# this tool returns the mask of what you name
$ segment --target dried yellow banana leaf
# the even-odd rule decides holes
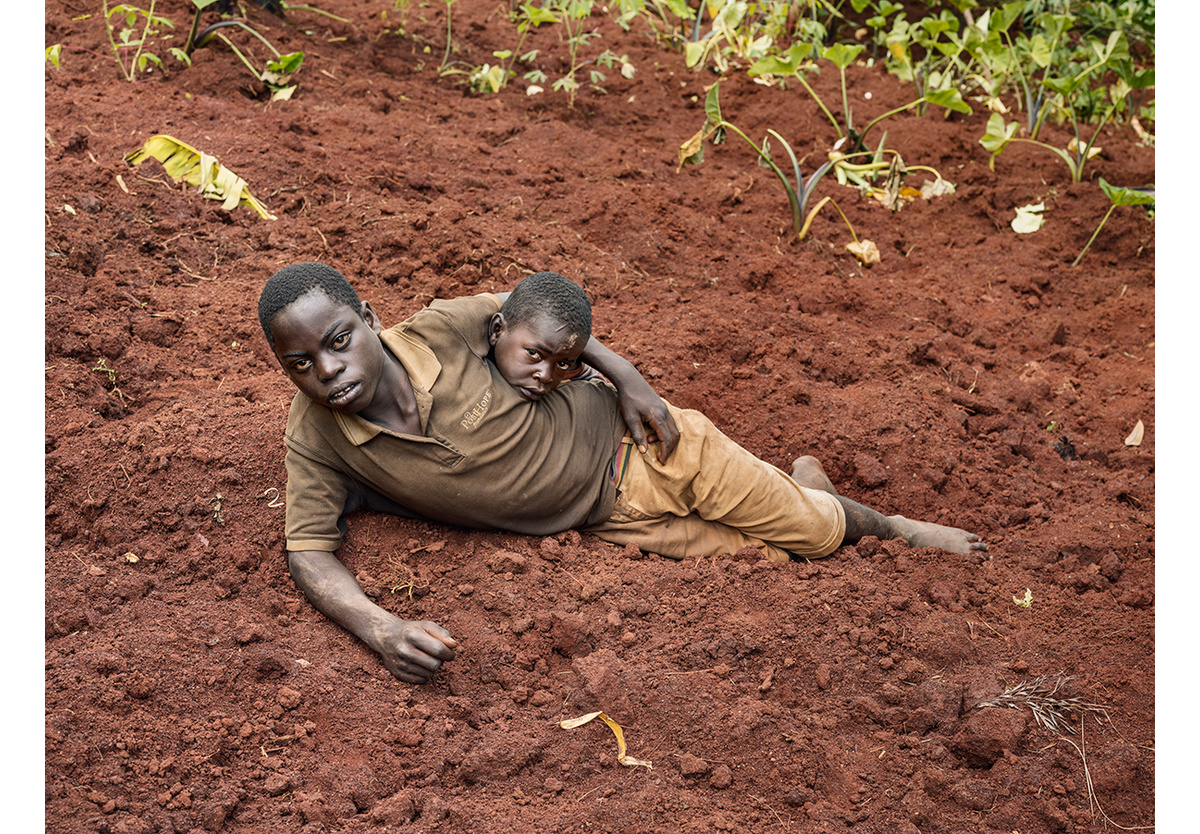
[[[149,157],[156,159],[162,164],[166,172],[177,182],[184,182],[198,189],[199,193],[206,198],[221,200],[223,209],[232,210],[240,204],[250,207],[263,218],[273,220],[277,219],[262,203],[252,196],[244,180],[229,169],[221,166],[217,158],[195,148],[170,136],[161,134],[150,137],[141,148],[126,155],[124,160],[131,165],[137,165]]]
[[[652,770],[652,765],[650,761],[640,760],[627,755],[626,750],[626,745],[621,727],[603,712],[594,712],[576,718],[560,721],[559,726],[564,729],[573,729],[589,722],[598,717],[608,725],[616,737],[618,744],[618,763],[629,766],[642,766]]]

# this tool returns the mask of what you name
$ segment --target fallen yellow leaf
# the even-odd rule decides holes
[[[650,761],[641,760],[628,756],[626,752],[626,745],[621,727],[604,713],[597,711],[572,719],[567,719],[559,722],[559,726],[564,729],[572,729],[583,725],[598,717],[608,725],[616,737],[618,744],[618,762],[627,766],[642,766],[652,770],[652,765]]]
[[[852,252],[859,261],[865,266],[869,266],[880,261],[880,254],[876,244],[869,240],[866,239],[846,244],[846,249]]]
[[[1043,214],[1045,207],[1044,203],[1038,203],[1015,208],[1015,218],[1009,223],[1014,231],[1021,234],[1026,234],[1034,232],[1042,228],[1044,220]]]
[[[1144,436],[1144,423],[1139,419],[1130,434],[1125,438],[1124,443],[1127,446],[1140,446]]]
[[[955,186],[947,181],[939,178],[935,180],[927,180],[923,183],[919,192],[920,196],[926,199],[955,193]]]
[[[273,220],[277,219],[266,207],[251,195],[244,180],[228,169],[220,165],[216,158],[170,136],[161,134],[150,137],[141,148],[126,155],[124,160],[131,165],[137,165],[149,157],[157,159],[163,166],[165,171],[177,182],[184,182],[198,189],[200,194],[206,198],[222,200],[224,209],[232,210],[242,203],[256,211],[261,218]]]

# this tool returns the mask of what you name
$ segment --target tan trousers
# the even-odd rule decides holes
[[[832,494],[799,486],[783,470],[762,461],[726,437],[700,412],[668,406],[680,432],[680,442],[665,465],[658,462],[654,445],[643,455],[633,448],[621,480],[613,514],[608,521],[586,529],[615,544],[636,543],[642,550],[677,559],[730,554],[748,545],[763,549],[768,559],[785,562],[793,555],[810,559],[829,555],[840,545],[845,533],[845,511]],[[620,460],[633,442],[627,434],[617,455]]]

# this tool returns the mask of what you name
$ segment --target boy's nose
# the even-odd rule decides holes
[[[318,361],[317,368],[321,379],[326,381],[335,378],[344,368],[344,363],[333,357]]]

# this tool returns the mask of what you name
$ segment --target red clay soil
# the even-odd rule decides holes
[[[411,5],[404,38],[391,2],[326,0],[349,24],[296,11],[294,27],[254,9],[249,16],[281,50],[306,52],[294,100],[269,104],[228,49],[203,48],[191,68],[127,83],[119,76],[94,2],[48,0],[45,43],[63,43],[62,69],[46,68],[45,830],[59,832],[541,831],[1088,832],[1155,824],[1154,222],[1143,208],[1119,208],[1079,268],[1070,265],[1109,206],[1094,177],[1129,186],[1154,182],[1154,152],[1125,124],[1106,127],[1082,185],[1052,153],[1014,145],[990,172],[979,140],[988,112],[945,119],[940,111],[889,119],[887,144],[956,184],[957,192],[891,211],[830,179],[820,184],[883,257],[866,270],[843,248],[850,232],[827,206],[802,242],[791,233],[783,189],[736,138],[678,174],[675,149],[700,126],[707,74],[686,71],[681,56],[595,16],[603,46],[628,55],[638,73],[581,92],[573,111],[559,91],[527,97],[521,80],[497,95],[477,95],[436,74],[446,37],[444,7]],[[510,288],[529,271],[560,270],[591,293],[599,335],[677,405],[698,408],[760,457],[786,468],[798,454],[817,454],[841,492],[884,511],[968,527],[991,542],[989,561],[869,539],[820,561],[773,564],[750,552],[676,562],[570,532],[541,539],[360,514],[340,555],[376,602],[406,618],[438,621],[461,641],[460,655],[424,688],[396,682],[364,645],[313,610],[289,579],[283,542],[283,428],[292,391],[262,339],[254,310],[261,285],[279,266],[321,259],[342,270],[389,324],[436,298]],[[756,138],[774,127],[815,164],[836,136],[804,90],[761,87],[735,71],[722,87],[724,114]],[[279,218],[268,221],[172,185],[156,161],[128,168],[122,157],[161,132],[218,156]],[[454,3],[455,58],[479,65],[516,40],[496,0]],[[1063,712],[1073,734],[1040,727],[1030,709],[976,706],[1041,676],[1102,711]],[[906,102],[913,91],[875,67],[850,70],[857,120]],[[616,737],[599,721],[566,731],[557,722],[601,709],[622,726],[629,753],[653,768],[618,764]],[[1016,206],[1045,202],[1045,228],[1020,236],[1009,227]],[[565,53],[553,29],[532,40],[552,69]],[[817,90],[840,106],[835,72],[824,72]],[[1045,138],[1065,145],[1067,130],[1051,124]]]

